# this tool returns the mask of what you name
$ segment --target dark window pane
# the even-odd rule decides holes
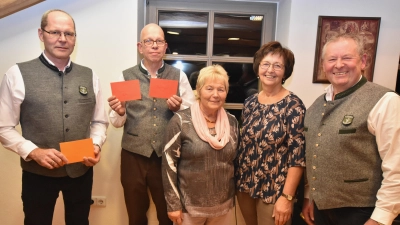
[[[162,28],[165,34],[165,38],[168,44],[167,54],[171,54],[200,55],[205,55],[206,53],[207,38],[208,16],[208,12],[181,12],[163,11],[159,11],[158,17],[159,19],[159,24]]]
[[[259,48],[261,44],[262,24],[262,20],[263,16],[247,15],[217,14],[215,14],[214,24],[213,51],[213,55],[218,56],[229,56],[252,57]],[[254,20],[255,17],[261,20]]]
[[[166,63],[180,69],[185,72],[185,73],[188,77],[189,82],[193,90],[195,90],[197,79],[198,75],[200,70],[206,66],[206,62],[196,61],[175,60],[164,60]]]
[[[226,109],[229,113],[235,116],[239,123],[239,128],[243,127],[242,126],[242,124],[241,117],[242,109]]]
[[[229,78],[229,90],[226,101],[228,103],[238,103],[242,104],[246,98],[253,94],[258,92],[258,80],[253,70],[253,64],[249,63],[227,63],[217,62],[214,64],[219,64],[227,71]]]

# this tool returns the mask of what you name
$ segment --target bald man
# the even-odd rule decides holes
[[[158,220],[160,225],[170,225],[172,224],[167,215],[167,209],[164,196],[161,172],[161,159],[163,148],[162,143],[164,131],[168,122],[176,111],[187,108],[193,103],[195,98],[188,80],[186,74],[182,71],[163,62],[163,57],[166,51],[167,47],[163,30],[156,24],[149,24],[142,28],[140,42],[137,43],[137,47],[143,58],[140,64],[123,71],[119,81],[135,80],[139,80],[141,93],[141,100],[122,102],[118,100],[115,96],[111,96],[108,100],[112,110],[110,113],[110,120],[114,127],[124,127],[122,141],[121,164],[121,182],[124,189],[124,196],[129,218],[129,225],[148,225],[146,213],[149,207],[149,198],[147,190],[149,188],[154,203],[156,207]],[[153,98],[149,96],[150,79],[162,79],[177,80],[179,84],[179,89],[176,94],[166,100],[164,99]]]

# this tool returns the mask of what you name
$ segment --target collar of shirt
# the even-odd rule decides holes
[[[147,75],[151,76],[150,75],[150,73],[149,75],[147,68],[144,66],[143,62],[143,58],[141,61],[141,67],[147,71]],[[162,59],[162,64],[160,68],[162,68],[164,66],[164,62]],[[156,75],[158,75],[158,71],[157,70]]]
[[[46,55],[44,50],[43,53],[42,53],[44,57],[47,61],[48,63],[54,66],[56,65],[50,60],[49,59]],[[62,72],[65,72],[66,69],[70,67],[71,61],[70,57],[69,60],[67,64],[64,68]]]
[[[323,90],[326,92],[325,97],[326,101],[332,101],[333,99],[334,94],[333,85],[331,84]],[[362,75],[360,75],[360,77],[358,81],[355,85],[362,79]],[[354,86],[353,84],[352,88]]]

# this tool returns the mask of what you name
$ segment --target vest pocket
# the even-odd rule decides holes
[[[361,178],[359,179],[345,180],[343,181],[346,183],[351,183],[360,182],[364,182],[370,180],[367,178]]]
[[[129,131],[127,131],[127,134],[134,136],[138,136],[138,134],[133,133]]]
[[[345,134],[356,133],[356,129],[354,128],[352,129],[339,129],[339,134]]]
[[[92,103],[93,101],[93,99],[91,98],[84,98],[82,99],[78,99],[78,102],[82,104],[83,103]]]

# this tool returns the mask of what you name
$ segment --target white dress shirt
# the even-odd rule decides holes
[[[188,108],[195,100],[194,94],[191,87],[186,74],[181,70],[180,71],[179,90],[180,96],[182,99],[182,103],[180,107],[180,110]],[[118,128],[123,126],[126,120],[126,113],[122,116],[121,116],[116,112],[112,109],[109,115],[109,116],[111,124],[115,127]],[[121,74],[118,79],[118,81],[125,81],[123,74]],[[144,65],[142,59],[141,64],[142,68],[147,69]],[[164,61],[162,65],[163,67],[164,65]]]
[[[0,88],[0,141],[5,148],[14,152],[21,156],[24,159],[28,161],[27,157],[33,149],[39,148],[34,143],[29,140],[27,140],[14,128],[19,124],[20,118],[20,107],[25,97],[25,88],[24,81],[19,68],[18,65],[14,65],[4,75]],[[94,113],[91,122],[90,136],[95,144],[102,146],[106,138],[106,132],[108,125],[108,121],[98,76],[93,71],[93,87],[96,98],[96,103]],[[43,52],[44,57],[50,64],[54,65],[54,63],[49,60]],[[70,60],[64,70],[70,66],[71,62]]]

